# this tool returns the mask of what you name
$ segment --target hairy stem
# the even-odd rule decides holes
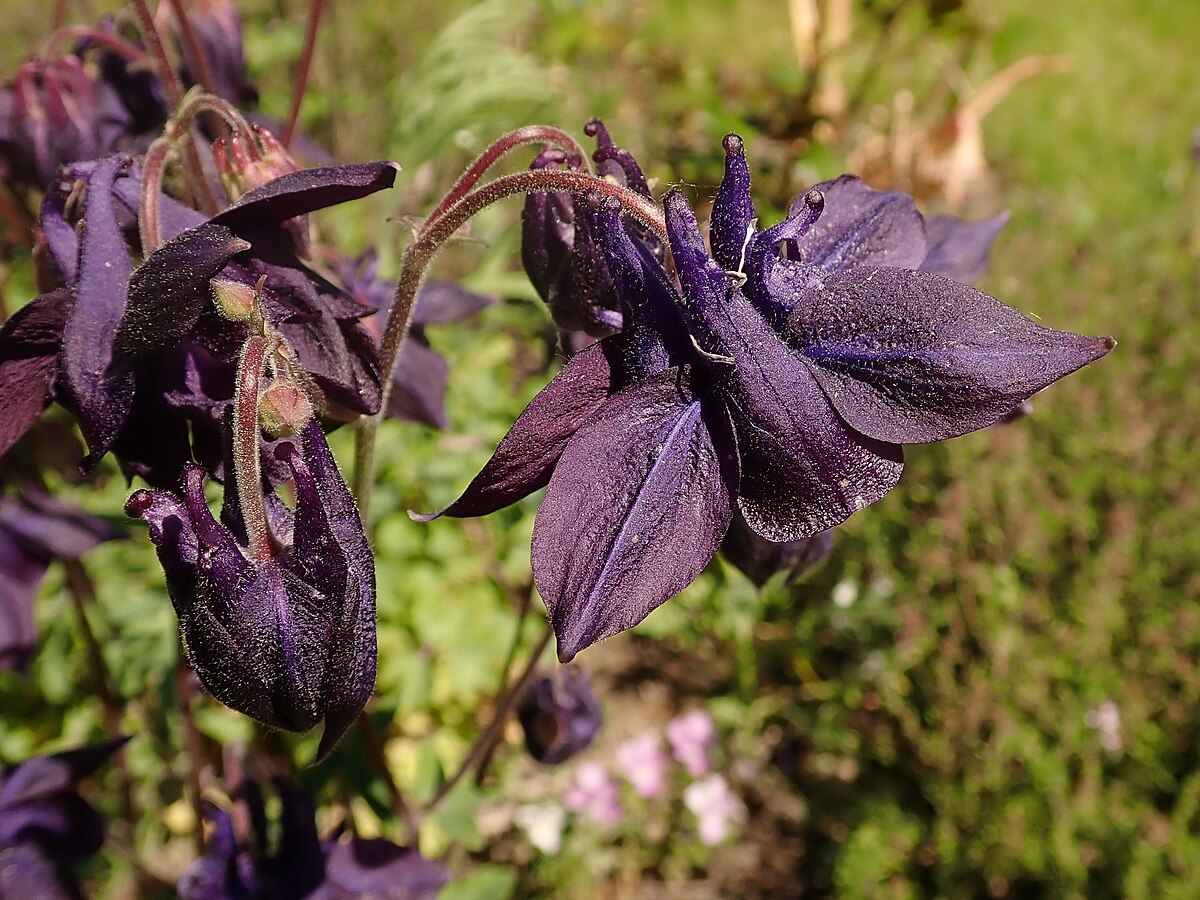
[[[115,34],[91,26],[74,25],[55,28],[42,44],[41,55],[45,57],[51,56],[56,45],[67,42],[88,39],[104,47],[129,62],[136,62],[145,59],[147,53],[133,43]]]
[[[468,167],[430,215],[428,219],[435,219],[469,192],[486,172],[492,166],[508,153],[522,146],[534,143],[551,143],[559,145],[570,154],[577,156],[586,165],[590,159],[583,147],[568,133],[552,126],[542,125],[531,125],[509,132],[488,146]]]
[[[259,384],[264,365],[272,349],[273,340],[265,336],[253,335],[244,343],[239,356],[234,396],[233,451],[234,467],[240,510],[246,529],[251,559],[261,560],[271,556],[271,546],[261,481],[260,428],[258,418]]]
[[[195,75],[200,85],[209,93],[218,94],[211,68],[207,59],[195,35],[189,16],[182,0],[169,0],[172,12],[177,22],[186,53],[195,67]]]
[[[138,228],[143,257],[147,257],[161,246],[161,234],[159,222],[159,199],[167,162],[173,147],[172,143],[167,137],[159,137],[151,144],[144,157],[139,199]]]
[[[426,220],[406,249],[385,328],[381,349],[382,394],[380,412],[363,422],[357,435],[354,490],[364,522],[368,522],[370,485],[374,478],[374,450],[377,431],[388,406],[393,372],[399,353],[408,334],[416,298],[430,264],[445,241],[478,212],[503,198],[517,194],[556,191],[579,193],[594,191],[618,199],[625,212],[655,232],[664,243],[668,243],[662,211],[656,204],[633,190],[592,174],[568,170],[539,169],[502,176],[475,189],[447,208],[439,216]]]
[[[300,108],[307,88],[307,83],[315,50],[321,16],[324,8],[324,0],[311,0],[304,47],[300,60],[289,113],[282,139],[283,147],[289,148],[294,135],[298,120]]]

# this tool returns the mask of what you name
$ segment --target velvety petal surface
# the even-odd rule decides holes
[[[186,340],[204,311],[211,303],[210,279],[219,272],[234,255],[251,246],[224,226],[207,223],[173,238],[149,256],[133,273],[130,279],[128,301],[116,335],[116,350],[134,357],[168,349]]]
[[[740,271],[744,268],[746,247],[757,232],[754,226],[755,213],[751,197],[751,179],[742,138],[730,133],[722,140],[726,155],[724,175],[712,208],[709,235],[712,254],[717,263],[726,271]]]
[[[950,438],[994,423],[1040,389],[1106,354],[1114,345],[1113,339],[1082,336],[1045,328],[982,292],[929,273],[891,268],[866,268],[833,274],[814,290],[788,324],[787,342],[803,358],[834,407],[851,426],[874,439],[896,443],[918,443]]]
[[[52,397],[58,371],[63,331],[71,303],[71,293],[65,287],[36,298],[19,310],[0,327],[0,456],[4,455],[29,429],[39,417]]]
[[[387,414],[392,418],[421,422],[436,428],[445,428],[448,423],[445,412],[445,397],[449,375],[449,366],[443,357],[424,343],[414,334],[410,334],[397,356]]]
[[[692,581],[714,555],[731,519],[733,486],[727,484],[703,414],[702,403],[683,382],[681,369],[669,369],[613,395],[571,440],[558,463],[537,516],[531,547],[536,587],[546,603],[558,641],[559,658],[567,662],[583,648],[633,626]]]
[[[927,254],[927,241],[924,222],[911,196],[899,191],[881,191],[871,188],[854,175],[844,175],[814,186],[824,197],[824,208],[818,219],[797,241],[798,258],[802,262],[832,272],[855,266],[869,265],[917,268]],[[789,209],[789,218],[804,215],[807,204],[805,192],[796,198]]]
[[[900,448],[865,437],[850,428],[833,409],[810,372],[782,341],[779,335],[704,250],[695,219],[679,191],[672,191],[665,199],[668,232],[697,342],[708,353],[716,394],[723,400],[736,432],[741,471],[738,505],[749,526],[758,534],[775,542],[806,538],[835,525],[886,494],[897,482],[903,467]]]
[[[527,406],[481,471],[457,500],[441,512],[412,516],[419,521],[429,521],[443,515],[458,517],[482,516],[516,502],[547,484],[562,452],[578,429],[590,419],[609,396],[611,370],[602,345],[596,344],[577,354]]]
[[[98,162],[88,181],[80,247],[79,276],[75,299],[64,326],[62,364],[66,389],[77,411],[90,454],[84,464],[93,466],[112,446],[129,412],[134,390],[133,372],[115,355],[114,338],[124,312],[132,269],[111,192],[118,173],[128,162],[124,157],[112,156]]]

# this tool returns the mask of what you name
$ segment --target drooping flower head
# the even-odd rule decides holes
[[[125,512],[148,523],[180,623],[189,659],[207,690],[223,703],[272,727],[302,732],[325,720],[318,758],[324,758],[364,706],[374,687],[376,660],[374,563],[358,512],[317,423],[310,420],[297,440],[282,440],[273,452],[294,477],[296,505],[293,513],[271,492],[266,497],[269,533],[256,544],[246,528],[233,478],[226,485],[221,522],[214,518],[204,498],[202,467],[193,464],[185,467],[183,494],[143,489],[130,496]]]
[[[803,194],[784,223],[758,231],[741,140],[727,137],[727,170],[713,210],[711,256],[692,212],[679,189],[664,197],[665,217],[677,281],[627,232],[611,202],[594,211],[594,232],[619,289],[625,320],[623,331],[575,357],[529,405],[478,477],[444,515],[481,515],[548,485],[533,532],[533,576],[555,627],[561,659],[635,624],[693,580],[716,552],[737,511],[755,534],[777,543],[812,538],[884,496],[898,482],[903,466],[902,444],[946,439],[990,425],[1046,385],[1107,353],[1115,342],[1046,329],[975,289],[917,269],[929,251],[924,223],[904,195],[874,196],[849,176]]]

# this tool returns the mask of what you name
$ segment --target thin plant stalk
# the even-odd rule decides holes
[[[285,148],[289,148],[296,130],[300,109],[306,90],[322,13],[324,8],[324,0],[312,0],[310,5],[304,47],[300,60],[288,117],[281,141]]]
[[[405,822],[409,832],[409,841],[415,841],[418,833],[418,822],[415,813],[405,800],[393,777],[385,755],[383,742],[374,724],[366,713],[360,713],[356,723],[365,751],[383,780],[391,798],[393,809],[398,817]]]

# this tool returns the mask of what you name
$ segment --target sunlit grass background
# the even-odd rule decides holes
[[[609,732],[622,737],[700,699],[717,718],[750,816],[740,839],[705,856],[646,838],[634,820],[615,839],[573,833],[559,858],[536,857],[486,815],[538,782],[510,736],[495,782],[464,788],[422,834],[422,847],[472,877],[446,896],[595,896],[652,897],[1200,897],[1200,492],[1193,478],[1200,449],[1200,186],[1191,142],[1200,121],[1200,13],[1179,0],[859,2],[814,82],[796,2],[384,2],[330,3],[302,119],[305,130],[345,161],[392,156],[405,166],[397,192],[324,215],[320,223],[348,249],[375,242],[393,263],[410,215],[420,217],[470,157],[500,132],[537,120],[573,129],[598,114],[662,187],[684,182],[703,206],[721,177],[721,136],[732,129],[747,138],[760,214],[769,223],[804,186],[857,165],[877,185],[917,190],[925,210],[979,217],[1012,211],[981,287],[1048,325],[1120,340],[1111,356],[1035,398],[1032,417],[936,446],[911,448],[901,487],[842,527],[833,559],[800,587],[759,592],[722,563],[634,632],[583,655],[610,705]],[[472,236],[445,257],[441,272],[504,298],[473,326],[435,329],[431,341],[453,361],[448,432],[394,425],[386,431],[378,511],[381,670],[375,708],[404,789],[429,796],[486,717],[515,620],[511,598],[528,579],[528,542],[536,498],[480,522],[412,524],[404,510],[442,505],[463,486],[549,372],[548,322],[517,265],[517,200],[475,221]],[[174,621],[149,546],[142,539],[88,558],[100,588],[106,651],[139,738],[129,748],[144,812],[131,843],[169,877],[191,858],[169,673],[175,656]],[[101,715],[58,577],[41,598],[42,647],[28,679],[0,675],[0,756],[16,759],[44,745],[96,737]],[[266,113],[283,117],[303,36],[305,4],[246,2],[248,56]],[[362,829],[392,829],[382,790],[348,745],[332,765],[301,774],[323,803],[346,795],[330,781],[347,773],[361,799],[350,807]],[[200,710],[200,728],[215,740],[253,739],[274,759],[289,760],[296,742],[256,734],[244,721],[214,706]],[[5,72],[40,39],[45,16],[20,10],[0,47]],[[1026,59],[1032,69],[971,121],[994,76]],[[116,853],[94,868],[99,889],[128,890],[127,863]],[[126,488],[112,471],[103,497],[77,489],[80,504],[112,513]],[[1108,701],[1120,712],[1116,732],[1099,733],[1095,712]],[[348,463],[349,437],[335,446]]]

